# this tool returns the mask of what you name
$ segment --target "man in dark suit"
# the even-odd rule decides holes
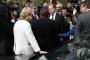
[[[65,19],[64,21],[64,16],[62,14],[56,13],[56,6],[52,4],[51,3],[48,7],[48,9],[50,16],[49,14],[49,19],[53,20],[55,23],[57,34],[64,33],[65,21],[64,23]],[[61,40],[63,39],[61,38],[60,38]]]
[[[13,41],[14,43],[13,34],[13,24],[9,21],[11,20],[7,20],[11,17],[8,18],[9,14],[9,8],[8,10],[7,6],[0,4],[0,56],[1,54],[6,55],[10,55],[14,54],[13,51]]]
[[[59,33],[63,33],[64,31],[64,27],[63,29],[64,25],[64,20],[65,22],[64,18],[65,17],[61,14],[56,13],[56,6],[52,4],[51,3],[48,7],[48,9],[50,16],[49,14],[49,19],[53,20],[54,21],[55,21],[58,32]]]
[[[32,19],[35,20],[37,19],[38,21],[39,17],[39,13],[36,5],[35,4],[31,4],[32,14]]]

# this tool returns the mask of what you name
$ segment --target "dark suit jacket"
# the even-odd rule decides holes
[[[55,20],[54,20],[57,32],[57,34],[62,33],[64,33],[64,29],[65,23],[64,16],[60,14],[56,13],[56,15]]]
[[[14,42],[13,37],[13,24],[9,22],[11,21],[8,20],[8,8],[5,6],[0,4],[0,54],[8,54],[12,52],[13,50],[13,40]]]
[[[58,46],[59,41],[58,43],[57,41],[58,39],[55,27],[55,22],[52,20],[41,19],[39,20],[33,20],[31,23],[32,28],[35,36],[42,50],[48,50],[46,51],[53,49],[51,48],[56,48],[54,47]]]

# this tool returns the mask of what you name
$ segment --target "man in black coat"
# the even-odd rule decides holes
[[[44,18],[40,18],[39,20],[32,20],[31,24],[33,32],[37,41],[39,44],[41,49],[45,51],[49,51],[54,48],[58,46],[58,42],[57,41],[58,37],[56,32],[55,23],[53,20],[48,20],[48,18],[44,17],[46,18],[42,17]]]
[[[14,54],[13,51],[13,41],[14,43],[13,34],[13,24],[9,21],[11,20],[7,20],[11,17],[8,18],[9,14],[9,10],[8,10],[7,6],[6,6],[2,4],[0,4],[0,55],[10,55]]]
[[[56,26],[58,33],[63,33],[64,31],[64,27],[65,23],[64,16],[61,14],[56,13],[56,6],[52,4],[51,3],[48,7],[48,9],[50,16],[49,14],[49,19],[53,20],[54,22],[55,20]]]
[[[51,3],[48,7],[48,9],[50,16],[49,14],[49,19],[53,20],[55,23],[57,34],[57,35],[60,34],[64,33],[65,31],[64,27],[65,29],[65,20],[63,15],[58,13],[56,13],[56,6],[52,4]],[[61,36],[60,38],[59,36],[60,40],[62,40]]]

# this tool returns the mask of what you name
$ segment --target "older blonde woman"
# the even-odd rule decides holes
[[[14,44],[14,51],[16,55],[18,55],[27,54],[25,55],[29,54],[29,55],[34,53],[35,52],[39,52],[40,50],[40,48],[33,34],[30,23],[28,21],[32,20],[32,13],[30,8],[28,7],[24,7],[21,12],[20,15],[20,20],[18,20],[15,24],[13,29],[14,33],[14,41],[15,39]]]

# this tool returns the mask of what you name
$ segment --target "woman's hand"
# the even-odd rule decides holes
[[[39,51],[40,54],[47,54],[49,52],[43,51]]]

